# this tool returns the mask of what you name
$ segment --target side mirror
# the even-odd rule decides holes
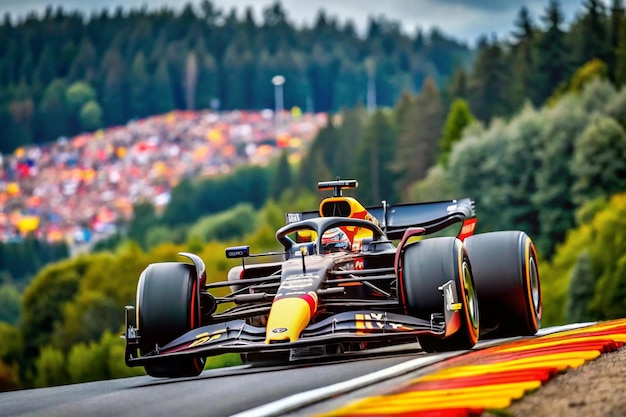
[[[250,248],[247,244],[246,246],[239,246],[226,248],[225,252],[226,256],[227,259],[240,258],[249,257],[250,255]]]

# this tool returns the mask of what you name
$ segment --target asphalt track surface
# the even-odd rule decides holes
[[[159,379],[146,376],[30,390],[17,391],[0,394],[0,416],[95,416],[199,416],[208,417],[231,416],[302,392],[331,385],[394,366],[424,354],[414,352],[386,357],[302,364],[288,367],[261,367],[253,368],[246,365],[237,367],[204,371],[199,377],[176,379]]]
[[[280,366],[265,366],[253,367],[248,365],[204,371],[200,376],[193,378],[159,379],[146,376],[20,391],[0,393],[0,417],[11,416],[94,416],[164,416],[192,416],[214,417],[239,415],[245,417],[272,415],[290,415],[297,416],[314,415],[322,411],[328,411],[362,391],[376,392],[419,372],[420,366],[410,372],[399,373],[393,377],[379,378],[376,383],[365,383],[359,388],[349,388],[345,394],[325,399],[321,402],[311,401],[308,407],[300,408],[290,413],[286,411],[273,414],[264,409],[268,403],[282,402],[309,392],[323,391],[341,384],[348,385],[354,381],[366,379],[373,374],[379,375],[394,369],[402,369],[407,363],[436,362],[446,355],[426,355],[414,346],[408,345],[377,356],[352,357]],[[489,345],[506,341],[487,342]]]

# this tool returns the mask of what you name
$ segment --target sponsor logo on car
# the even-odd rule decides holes
[[[286,216],[287,224],[289,224],[301,221],[302,219],[302,214],[300,213],[287,213]]]

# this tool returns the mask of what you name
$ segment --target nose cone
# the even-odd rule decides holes
[[[285,342],[293,342],[299,339],[301,333],[307,326],[317,307],[317,296],[314,292],[310,292],[301,296],[293,296],[277,299],[273,302],[266,329],[266,344]]]

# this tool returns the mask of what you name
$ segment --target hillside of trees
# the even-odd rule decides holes
[[[123,305],[133,303],[139,273],[148,263],[176,259],[179,251],[197,252],[206,262],[210,280],[224,280],[233,262],[223,256],[224,246],[246,242],[256,252],[278,248],[273,232],[284,223],[285,210],[307,210],[316,207],[320,197],[314,190],[318,179],[357,178],[361,186],[353,193],[366,204],[435,200],[468,196],[476,198],[479,232],[518,228],[532,235],[539,251],[543,296],[543,327],[570,322],[626,317],[626,240],[624,236],[626,211],[626,27],[621,0],[615,0],[607,11],[600,1],[584,0],[584,11],[570,27],[564,28],[558,1],[550,1],[537,24],[523,7],[515,23],[515,37],[512,42],[484,39],[470,68],[459,66],[447,83],[436,77],[424,77],[418,89],[403,90],[388,104],[372,110],[358,104],[335,111],[298,164],[290,163],[286,151],[268,167],[247,166],[230,175],[182,180],[163,214],[148,204],[139,204],[126,233],[100,243],[93,253],[45,266],[26,289],[21,300],[20,321],[16,324],[0,323],[0,339],[7,341],[0,349],[0,390],[52,385],[141,374],[142,370],[126,368],[122,360],[123,342],[117,338],[123,322]],[[209,367],[238,363],[236,358],[228,356],[209,361]]]
[[[402,90],[417,91],[428,76],[444,84],[457,68],[471,63],[473,51],[436,30],[411,36],[401,33],[399,24],[384,18],[371,18],[366,37],[358,37],[352,22],[342,22],[321,12],[311,28],[297,28],[291,22],[279,1],[265,9],[258,23],[249,7],[241,20],[234,10],[221,10],[209,0],[203,0],[196,9],[189,3],[179,12],[164,8],[156,12],[138,8],[129,12],[103,10],[90,16],[50,7],[43,16],[32,15],[13,25],[8,14],[0,26],[0,130],[0,152],[11,152],[19,146],[42,143],[102,127],[121,125],[127,121],[174,110],[212,108],[217,110],[274,108],[274,87],[271,82],[273,75],[285,76],[284,107],[297,106],[306,111],[328,112],[366,102],[369,82],[378,106],[392,106]]]

